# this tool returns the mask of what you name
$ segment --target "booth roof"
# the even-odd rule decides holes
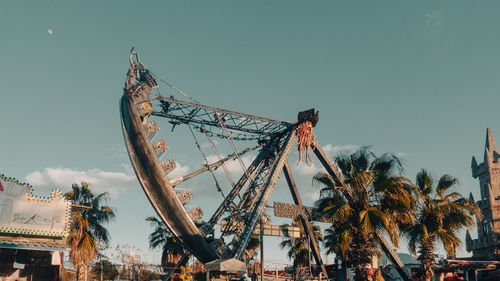
[[[232,259],[219,259],[205,264],[208,271],[221,271],[229,273],[247,272],[246,264],[245,263],[234,258],[230,258]]]

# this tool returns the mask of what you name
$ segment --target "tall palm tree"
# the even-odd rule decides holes
[[[291,225],[287,224],[280,225],[283,228],[290,227],[299,227],[301,234],[299,238],[295,238],[291,237],[285,232],[284,240],[280,244],[281,249],[287,248],[289,249],[287,254],[289,259],[293,259],[293,264],[294,268],[298,268],[307,267],[310,259],[310,250],[307,243],[307,238],[303,235],[304,231],[302,224],[300,219],[296,218]],[[314,235],[314,239],[317,241],[323,241],[323,236],[320,228],[316,224],[311,224]]]
[[[175,238],[172,233],[164,223],[155,217],[150,216],[146,218],[146,221],[150,222],[150,223],[154,230],[149,236],[149,245],[151,249],[157,249],[161,248],[162,252],[161,263],[163,267],[174,267],[181,258],[185,251],[182,243]]]
[[[111,207],[101,204],[108,199],[107,193],[103,193],[96,195],[90,190],[87,183],[82,182],[80,186],[76,184],[72,184],[72,191],[65,194],[66,198],[73,201],[73,204],[84,206],[86,207],[76,218],[71,227],[70,233],[67,240],[70,247],[70,258],[77,268],[77,280],[86,279],[87,275],[88,264],[93,260],[100,246],[106,246],[109,242],[109,235],[108,231],[103,224],[108,222],[115,217],[114,211]]]
[[[329,251],[334,252],[343,257],[344,261],[353,268],[355,274],[354,281],[368,280],[368,269],[374,255],[380,253],[381,249],[376,237],[381,233],[388,235],[394,245],[398,247],[398,225],[411,222],[414,218],[408,211],[414,207],[415,201],[412,196],[413,183],[402,175],[403,171],[402,163],[395,155],[387,153],[378,157],[365,146],[354,153],[340,153],[334,159],[341,172],[344,179],[345,186],[341,186],[339,182],[327,173],[321,172],[314,176],[313,181],[322,185],[321,195],[316,204],[326,217],[331,218],[333,222],[331,227],[327,232],[326,245]]]
[[[472,200],[464,198],[460,193],[453,191],[453,187],[457,186],[457,179],[449,175],[444,175],[436,182],[428,171],[423,169],[416,175],[416,188],[413,193],[418,200],[417,207],[415,211],[417,218],[416,222],[406,225],[403,229],[403,235],[407,238],[409,242],[408,246],[411,253],[416,254],[417,250],[419,254],[418,258],[421,263],[421,270],[420,274],[422,280],[431,280],[433,273],[435,264],[434,253],[437,242],[441,241],[449,256],[454,257],[456,248],[460,245],[460,240],[457,236],[457,232],[462,229],[471,227],[474,223],[473,215],[481,219],[481,213],[480,209]]]

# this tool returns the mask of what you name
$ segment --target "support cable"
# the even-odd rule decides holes
[[[217,191],[219,191],[223,197],[224,199],[225,197],[225,196],[214,173],[210,167],[210,165],[207,158],[200,145],[190,125],[188,124],[187,124],[190,131],[195,141],[195,143],[197,147],[202,155],[208,168],[208,169],[212,176],[214,180],[216,185]]]
[[[246,167],[240,156],[236,147],[233,141],[232,140],[230,135],[227,129],[225,124],[222,119],[218,111],[216,111],[216,116],[222,128],[224,133],[234,152],[243,171],[248,178],[249,176],[249,175]]]
[[[204,126],[201,127],[214,151],[219,162],[220,161],[222,160],[222,158],[217,149],[215,144],[209,135],[208,132]],[[221,165],[228,180],[230,184],[232,189],[235,187],[234,181],[232,177],[226,167],[225,163],[224,163]],[[240,196],[238,192],[238,197],[240,197]]]
[[[248,188],[251,188],[252,185],[254,185],[258,177],[262,171],[263,167],[265,164],[263,163],[258,165],[254,171],[253,176],[252,175],[248,176],[249,175],[245,174],[250,183]],[[234,221],[234,220],[239,219],[238,218],[231,216],[230,216],[227,224],[225,228],[220,230],[222,231],[221,237],[223,237],[227,235],[230,230],[231,232]],[[247,201],[252,199],[249,199],[249,193],[245,192],[243,196],[243,198],[239,198],[240,200],[238,204],[235,209],[239,211],[243,209],[243,207]],[[238,233],[239,236],[240,232],[239,227],[235,229]]]
[[[157,77],[160,81],[164,83],[178,93],[182,95],[192,101],[199,103],[199,102],[194,99],[186,93],[181,90],[177,88],[172,84],[158,76],[159,75],[154,74],[151,72],[153,75]]]

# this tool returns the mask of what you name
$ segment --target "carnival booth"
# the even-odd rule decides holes
[[[63,252],[69,249],[66,242],[72,219],[81,211],[81,207],[71,204],[59,190],[54,189],[49,196],[38,196],[34,195],[32,186],[26,183],[22,183],[15,179],[1,174],[0,179],[0,280],[10,276],[12,280],[61,280]]]

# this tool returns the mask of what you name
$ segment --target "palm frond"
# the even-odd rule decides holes
[[[446,174],[447,175],[444,175],[440,178],[438,183],[436,187],[436,192],[439,197],[442,197],[447,190],[458,183],[458,179],[450,175]]]
[[[417,175],[416,180],[416,184],[420,191],[424,194],[428,194],[432,191],[432,187],[433,181],[432,177],[428,171],[424,169],[422,169]]]

